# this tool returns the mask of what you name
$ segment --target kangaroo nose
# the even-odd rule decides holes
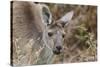
[[[59,55],[61,53],[62,47],[63,46],[56,46],[56,49],[53,50],[53,53],[57,55]]]
[[[61,50],[63,48],[60,46],[56,46],[57,51],[58,50]]]

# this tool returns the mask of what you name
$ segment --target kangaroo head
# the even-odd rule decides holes
[[[63,48],[62,49],[63,45],[64,35],[65,35],[64,26],[68,24],[68,20],[69,22],[71,20],[74,13],[75,12],[71,11],[65,14],[64,16],[57,20],[53,21],[52,20],[52,14],[49,9],[46,5],[43,5],[42,11],[42,15],[44,22],[47,26],[47,32],[49,39],[51,39],[53,42],[53,48],[52,49],[54,54],[60,54],[61,53]]]

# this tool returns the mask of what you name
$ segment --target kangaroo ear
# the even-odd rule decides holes
[[[47,26],[49,24],[51,24],[52,20],[52,15],[48,7],[49,6],[43,5],[42,6],[42,16],[45,24],[46,22]]]
[[[59,22],[64,28],[64,25],[68,22],[66,21],[70,21],[72,18],[74,14],[74,11],[71,11],[67,13],[62,17],[58,20],[58,24]]]
[[[74,12],[72,11],[71,11],[67,13],[61,18],[59,20],[66,23],[66,22],[71,20],[73,16]]]

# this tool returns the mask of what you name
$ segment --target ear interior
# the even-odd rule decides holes
[[[43,19],[46,24],[51,24],[52,18],[51,13],[49,9],[46,5],[43,5],[42,10]]]
[[[67,22],[71,20],[74,14],[74,11],[71,11],[67,13],[62,17],[58,20],[57,19],[56,24],[62,26],[60,27],[64,27],[65,26]]]
[[[71,11],[67,13],[59,20],[61,21],[65,23],[66,23],[66,22],[71,20],[74,14],[74,11]]]

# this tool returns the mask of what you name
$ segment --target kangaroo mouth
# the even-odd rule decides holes
[[[57,55],[61,54],[61,51],[59,50],[53,50],[53,52],[56,56]]]

